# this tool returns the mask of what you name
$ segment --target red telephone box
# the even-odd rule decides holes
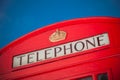
[[[120,48],[120,18],[102,17],[92,17],[90,18],[81,18],[60,22],[50,25],[44,27],[27,34],[20,38],[14,41],[5,47],[0,51],[0,80],[120,80]]]

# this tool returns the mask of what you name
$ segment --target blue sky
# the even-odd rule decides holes
[[[53,23],[62,21],[71,19],[78,18],[94,16],[105,16],[120,17],[120,0],[0,0],[0,49],[14,40],[32,31],[50,24],[54,24]]]

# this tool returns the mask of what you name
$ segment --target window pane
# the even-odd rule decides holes
[[[104,74],[99,74],[97,78],[99,79],[97,80],[108,80],[108,78],[107,73],[102,73]]]
[[[87,77],[75,79],[78,80],[93,80],[91,76]]]

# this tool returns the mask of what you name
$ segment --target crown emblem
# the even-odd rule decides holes
[[[66,37],[66,32],[65,31],[61,31],[57,29],[55,33],[54,31],[54,33],[50,35],[49,40],[52,42],[57,42],[65,39]]]

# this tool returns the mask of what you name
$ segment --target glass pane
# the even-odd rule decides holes
[[[99,74],[97,78],[99,79],[97,80],[108,80],[108,78],[107,73],[102,73],[104,74]]]
[[[74,80],[93,80],[91,76],[88,77],[80,78]]]

